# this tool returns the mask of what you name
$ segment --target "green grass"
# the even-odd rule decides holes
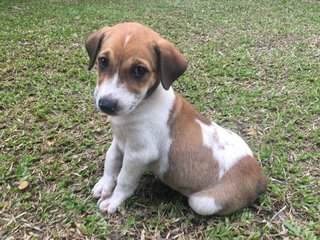
[[[187,1],[87,1],[0,1],[0,111],[0,239],[92,239],[205,239],[273,239],[277,238],[298,239],[315,239],[320,237],[320,208],[319,171],[320,149],[320,3],[316,1]],[[237,132],[247,140],[270,179],[268,191],[254,206],[238,212],[228,217],[199,217],[188,206],[185,198],[165,186],[148,173],[144,176],[135,194],[122,205],[119,212],[113,215],[101,214],[89,191],[101,175],[105,152],[110,144],[112,135],[105,119],[94,110],[92,95],[95,84],[95,73],[86,71],[88,58],[84,48],[84,40],[91,33],[101,27],[124,21],[137,21],[151,27],[179,47],[189,61],[189,69],[174,85],[175,90],[187,98],[197,109],[216,122]],[[18,190],[18,184],[25,180],[30,184],[26,189]],[[249,128],[255,129],[258,134],[254,137],[247,134]]]

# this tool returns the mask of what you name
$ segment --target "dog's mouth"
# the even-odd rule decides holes
[[[114,112],[115,113],[110,113],[103,111],[99,110],[100,113],[101,111],[102,115],[109,116],[115,116],[118,114]]]

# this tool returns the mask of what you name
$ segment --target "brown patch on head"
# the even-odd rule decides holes
[[[141,94],[152,85],[155,83],[155,74],[157,71],[157,65],[155,52],[153,48],[153,40],[160,38],[158,34],[147,28],[139,24],[131,23],[119,24],[111,28],[109,28],[107,34],[102,42],[99,52],[97,56],[98,60],[103,57],[108,58],[108,67],[105,69],[98,67],[98,84],[100,84],[104,81],[106,81],[116,74],[118,74],[119,80],[119,84],[121,84],[131,92],[135,94]],[[136,73],[140,73],[142,75],[137,75]]]
[[[188,102],[178,95],[176,95],[176,99],[168,123],[170,130],[170,135],[172,142],[169,154],[169,168],[164,177],[164,182],[173,188],[185,195],[189,195],[202,189],[204,189],[214,185],[218,181],[219,171],[218,162],[213,159],[212,150],[203,146],[202,135],[200,125],[195,121],[198,119],[207,124],[211,122],[195,110]]]
[[[117,73],[119,77],[119,84],[121,84],[131,92],[135,94],[144,94],[148,92],[161,81],[166,90],[168,89],[173,81],[179,77],[186,69],[186,60],[178,50],[174,46],[174,45],[163,39],[155,32],[148,28],[138,23],[123,23],[101,29],[89,36],[86,41],[86,48],[90,58],[89,69],[92,68],[96,59],[106,58],[108,62],[108,67],[104,68],[98,67],[98,86],[109,79]],[[140,77],[138,77],[142,71],[146,72]]]
[[[137,94],[141,94],[143,90],[148,89],[156,82],[156,73],[155,66],[151,63],[153,63],[152,59],[148,59],[146,54],[144,58],[140,57],[129,57],[129,58],[122,61],[122,64],[119,77],[120,83],[127,89],[131,92]],[[141,78],[137,78],[134,76],[136,72],[136,71],[144,70],[145,72],[144,76]]]

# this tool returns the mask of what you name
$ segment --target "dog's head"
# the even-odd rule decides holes
[[[167,90],[171,85],[187,68],[187,62],[181,53],[176,49],[174,45],[160,37],[157,33],[146,27],[137,23],[122,23],[111,27],[106,27],[99,30],[94,33],[87,38],[85,44],[90,59],[88,69],[91,70],[96,61],[98,70],[97,77],[97,83],[94,95],[96,105],[99,110],[110,115],[124,115],[129,113],[135,109],[142,101],[154,92],[161,82],[163,88]]]

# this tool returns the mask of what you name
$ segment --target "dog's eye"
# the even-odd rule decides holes
[[[99,58],[99,64],[100,68],[104,69],[108,67],[108,59],[106,57],[103,57]]]
[[[136,66],[132,71],[132,75],[135,79],[139,79],[143,77],[147,72],[147,69],[141,66]]]

